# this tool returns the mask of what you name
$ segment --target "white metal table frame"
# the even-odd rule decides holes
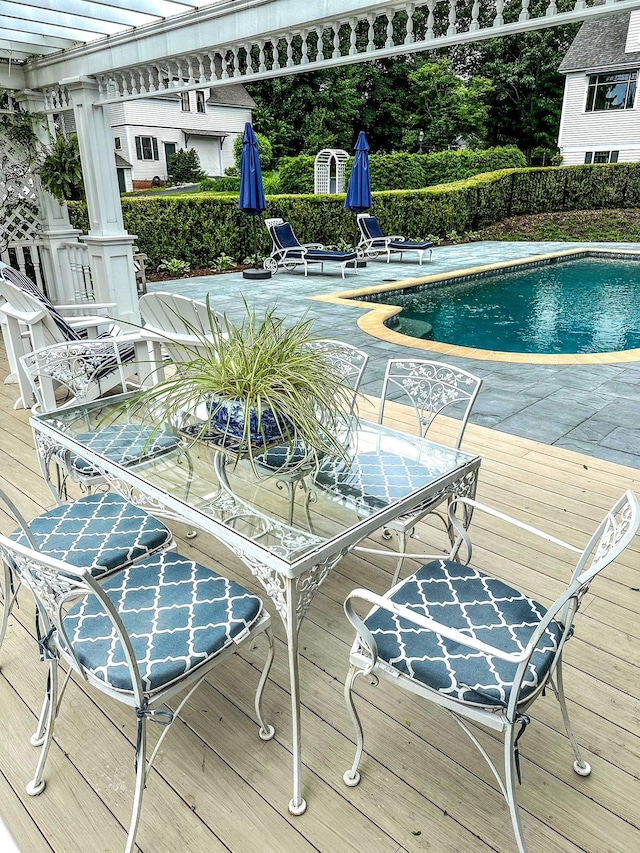
[[[67,423],[74,415],[83,422],[85,411],[109,404],[110,400],[103,400],[46,415],[34,415],[30,420],[43,476],[48,477],[49,464],[54,451],[60,447],[78,454],[101,470],[110,486],[130,501],[150,511],[199,528],[230,548],[252,572],[272,600],[282,620],[287,639],[292,711],[293,793],[288,810],[296,816],[305,812],[307,805],[302,795],[301,710],[298,659],[298,641],[301,624],[320,585],[345,554],[372,533],[436,493],[445,490],[453,496],[475,497],[480,457],[449,448],[372,423],[362,422],[358,428],[371,434],[395,437],[421,453],[434,451],[454,454],[460,462],[427,485],[410,492],[404,497],[342,529],[337,535],[322,538],[309,530],[292,527],[235,495],[219,481],[217,493],[209,501],[210,513],[171,494],[145,478],[145,473],[158,459],[132,467],[122,467],[77,442],[65,429],[61,414]],[[263,524],[264,532],[251,539],[230,525],[248,515]],[[259,540],[267,534],[276,544],[268,548]],[[211,516],[213,508],[225,515],[225,523]],[[214,468],[220,470],[219,460],[212,468],[212,485],[214,480]],[[112,400],[121,401],[130,395],[119,395]]]

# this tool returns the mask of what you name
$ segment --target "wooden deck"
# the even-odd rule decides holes
[[[273,742],[260,742],[254,720],[253,695],[263,651],[259,648],[218,668],[194,696],[168,738],[145,793],[138,843],[144,853],[216,853],[220,851],[272,853],[398,853],[405,851],[476,853],[516,850],[507,810],[485,763],[448,715],[384,685],[374,688],[358,682],[366,740],[360,787],[347,789],[341,778],[353,758],[352,731],[341,693],[353,634],[341,608],[346,593],[357,585],[383,592],[391,579],[392,559],[367,560],[353,555],[344,559],[314,600],[301,635],[306,815],[289,816],[291,745],[287,663],[279,618],[273,618],[278,641],[272,678],[265,695],[266,712],[278,731]],[[577,621],[577,636],[566,646],[566,686],[576,734],[594,768],[587,780],[575,775],[556,700],[549,694],[534,706],[534,721],[522,739],[523,779],[520,800],[530,853],[582,851],[631,853],[640,849],[640,568],[637,541],[593,588]],[[47,786],[43,795],[31,799],[24,791],[37,757],[29,742],[41,701],[44,676],[33,639],[32,606],[24,596],[0,652],[0,814],[24,853],[102,853],[123,851],[132,800],[134,726],[131,712],[75,682],[68,689],[46,772]],[[478,498],[581,545],[625,487],[640,491],[640,470],[630,469],[470,425],[464,446],[483,455]],[[505,539],[499,522],[476,515],[473,524],[476,563],[546,603],[557,595],[571,568],[563,551],[546,543],[525,544],[518,531]],[[0,483],[29,517],[52,505],[35,460],[27,412],[11,410],[17,387],[0,385]],[[180,549],[261,592],[240,562],[204,534],[192,542],[180,539]],[[420,534],[427,548],[442,536],[435,526],[423,525]],[[499,760],[500,745],[488,734],[482,740]],[[0,513],[3,533],[12,528],[8,517]]]

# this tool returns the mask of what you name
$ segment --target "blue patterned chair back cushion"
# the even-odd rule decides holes
[[[426,565],[405,581],[390,599],[420,614],[461,631],[473,638],[510,653],[522,652],[547,611],[544,607],[511,587],[472,568],[442,558]],[[400,672],[455,700],[487,707],[508,705],[517,665],[489,656],[429,631],[421,629],[385,610],[375,608],[365,621],[378,646],[379,657]],[[518,701],[524,700],[544,682],[554,659],[562,633],[560,625],[553,620],[543,635],[530,661],[523,680]]]
[[[91,432],[77,434],[75,438],[86,447],[105,456],[111,461],[124,466],[132,465],[142,460],[148,460],[178,447],[178,438],[167,430],[133,424],[114,424],[97,429]],[[72,469],[86,476],[100,473],[93,464],[79,455],[71,454],[68,460]]]
[[[364,229],[370,239],[384,238],[384,235],[381,229],[377,218],[372,216],[361,217],[361,221]]]
[[[21,272],[9,267],[5,267],[0,270],[0,275],[8,282],[21,289],[40,302],[50,313],[54,321],[65,339],[70,341],[81,340],[83,336],[69,325],[51,302],[35,285],[28,277]]]
[[[165,687],[212,658],[228,647],[261,617],[262,600],[238,584],[195,562],[172,552],[164,552],[103,579],[101,586],[118,613],[131,639],[145,692],[153,692]],[[132,691],[130,669],[126,663],[112,623],[97,596],[88,594],[71,608],[64,618],[64,628],[79,662],[98,679],[118,690]]]
[[[291,225],[287,222],[273,227],[273,233],[275,242],[280,249],[295,248],[299,248],[300,244],[294,233]]]
[[[95,576],[120,567],[169,545],[172,540],[172,534],[166,526],[142,509],[133,505],[115,493],[87,495],[72,503],[60,505],[33,519],[29,526],[38,547],[42,553],[80,568],[86,568]],[[23,530],[19,528],[10,535],[13,540],[28,548],[29,544]]]

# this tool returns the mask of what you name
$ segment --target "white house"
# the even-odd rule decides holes
[[[251,120],[255,103],[242,84],[233,84],[213,88],[139,99],[111,105],[109,109],[114,141],[118,179],[121,192],[148,187],[155,183],[162,183],[168,179],[167,164],[168,157],[179,149],[196,149],[202,170],[211,177],[223,175],[226,169],[234,164],[233,144],[237,136],[242,134],[246,122]],[[65,113],[65,130],[74,132],[75,128],[73,113]]]
[[[640,68],[640,11],[615,13],[583,23],[577,35],[559,67],[559,71],[566,75],[564,97],[558,143],[564,164],[600,163],[640,161],[640,99],[637,95],[638,75]]]

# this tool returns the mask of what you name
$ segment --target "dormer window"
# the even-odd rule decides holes
[[[632,109],[634,105],[637,82],[637,70],[594,75],[589,76],[586,112],[624,109]]]
[[[198,113],[206,113],[205,104],[205,92],[197,89],[196,93],[196,105]]]
[[[181,105],[182,111],[190,111],[190,105],[189,92],[181,92]]]

